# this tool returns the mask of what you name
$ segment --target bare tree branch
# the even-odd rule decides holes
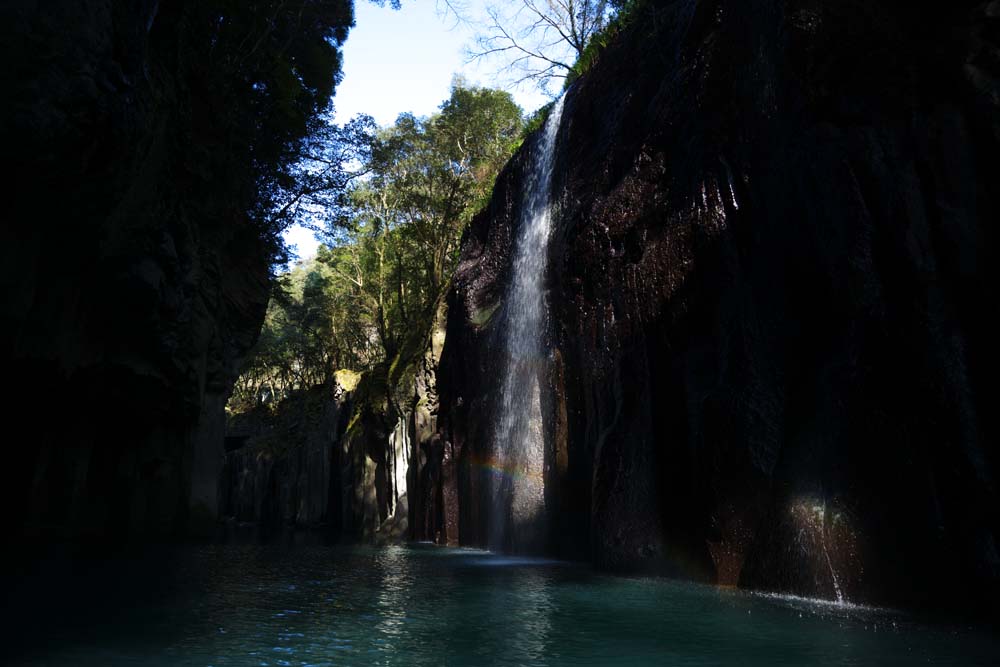
[[[544,92],[548,93],[548,83],[555,79],[565,79],[572,69],[573,63],[582,56],[591,38],[604,27],[612,16],[617,5],[609,0],[517,0],[513,3],[493,4],[487,6],[484,20],[479,23],[474,45],[467,50],[467,62],[482,61],[498,62],[497,71],[509,76],[509,83],[515,86],[532,81]],[[469,18],[451,5],[462,0],[438,0],[449,12],[467,22]]]

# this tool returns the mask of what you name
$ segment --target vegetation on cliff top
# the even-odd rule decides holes
[[[265,179],[259,210],[275,234],[294,221],[326,234],[328,241],[314,258],[277,277],[261,338],[234,390],[232,405],[246,408],[260,402],[278,400],[292,391],[330,382],[337,369],[371,370],[383,362],[394,365],[416,331],[425,335],[455,266],[462,231],[475,212],[488,203],[496,175],[526,136],[544,123],[550,104],[525,119],[507,92],[469,86],[458,80],[438,113],[426,119],[403,113],[391,127],[379,128],[366,116],[338,128],[321,114],[313,116],[295,147],[297,159],[277,162],[282,166]],[[600,53],[637,14],[644,0],[623,0],[615,2],[587,2],[548,17],[557,24],[568,21],[577,27],[561,39],[574,55],[558,72],[567,85],[595,63]]]
[[[518,0],[514,2],[491,3],[486,6],[486,18],[479,24],[474,45],[468,50],[471,60],[499,61],[499,76],[506,78],[511,85],[533,84],[543,91],[548,92],[552,83],[566,78],[573,69],[573,63],[580,60],[594,35],[598,34],[631,0]],[[460,18],[464,18],[467,13],[461,0],[446,0],[447,6]]]
[[[404,113],[394,124],[371,134],[358,170],[367,174],[345,189],[344,202],[326,222],[328,241],[315,258],[278,277],[261,337],[247,367],[235,386],[232,406],[241,410],[260,402],[280,399],[295,390],[330,381],[337,369],[371,370],[381,363],[399,366],[399,356],[411,348],[414,336],[424,340],[457,262],[461,233],[474,214],[488,201],[496,176],[521,141],[524,122],[521,111],[508,93],[469,85],[457,80],[439,113],[423,119]]]
[[[160,8],[151,35],[169,35],[167,25],[177,25],[180,38],[175,50],[179,68],[189,71],[193,105],[206,112],[198,115],[210,119],[211,128],[192,127],[192,133],[211,132],[212,146],[225,147],[202,157],[194,154],[190,169],[210,171],[226,183],[222,199],[236,197],[278,261],[283,258],[282,229],[290,223],[291,202],[308,190],[343,188],[349,175],[339,168],[328,170],[319,184],[316,171],[302,160],[307,156],[322,158],[350,145],[350,134],[359,128],[334,128],[329,121],[333,92],[341,78],[341,48],[353,23],[353,3],[349,0],[211,0]]]

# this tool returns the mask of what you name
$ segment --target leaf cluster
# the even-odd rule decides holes
[[[333,123],[333,94],[342,77],[342,47],[354,22],[353,0],[206,0],[175,5],[181,39],[177,51],[178,66],[188,72],[192,98],[202,111],[191,117],[211,119],[211,126],[192,128],[190,171],[203,172],[222,185],[229,204],[235,198],[272,253],[272,267],[284,265],[289,258],[281,234],[294,223],[319,231],[332,225],[349,205],[349,192],[354,181],[364,176],[377,126],[370,117],[360,116],[341,127]],[[399,0],[368,0],[377,5],[399,9]]]
[[[580,76],[589,70],[597,61],[604,50],[629,26],[635,21],[647,4],[647,0],[623,0],[616,4],[615,11],[608,22],[590,36],[585,47],[581,52],[565,77],[563,89],[567,88]]]

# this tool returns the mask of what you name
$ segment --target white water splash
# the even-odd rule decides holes
[[[817,546],[820,550],[832,582],[836,604],[846,604],[847,600],[843,592],[837,572],[830,554],[829,542],[831,529],[829,524],[827,504],[826,500],[813,497],[806,497],[799,499],[791,505],[791,513],[799,528],[797,540],[805,553],[812,550],[814,554]],[[838,518],[835,513],[834,519]]]
[[[828,551],[826,536],[824,531],[822,542],[823,553],[831,576],[837,603],[842,604],[846,601],[845,600],[842,590]]]
[[[541,536],[544,501],[544,439],[541,412],[541,391],[548,352],[545,341],[547,323],[544,296],[551,222],[551,179],[557,138],[563,107],[561,97],[553,106],[535,150],[531,167],[525,175],[520,225],[513,256],[511,278],[498,329],[503,338],[501,348],[503,373],[497,407],[497,418],[493,435],[493,502],[489,542],[492,549],[513,549],[538,540]]]

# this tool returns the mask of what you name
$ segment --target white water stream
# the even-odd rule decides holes
[[[561,97],[553,106],[533,156],[533,162],[525,176],[519,233],[515,243],[511,277],[498,328],[501,336],[501,377],[493,439],[493,504],[490,525],[490,547],[494,549],[515,549],[540,539],[544,518],[544,440],[541,410],[541,396],[548,353],[545,341],[547,321],[544,293],[547,271],[548,245],[551,232],[551,182],[556,143],[564,103]]]

